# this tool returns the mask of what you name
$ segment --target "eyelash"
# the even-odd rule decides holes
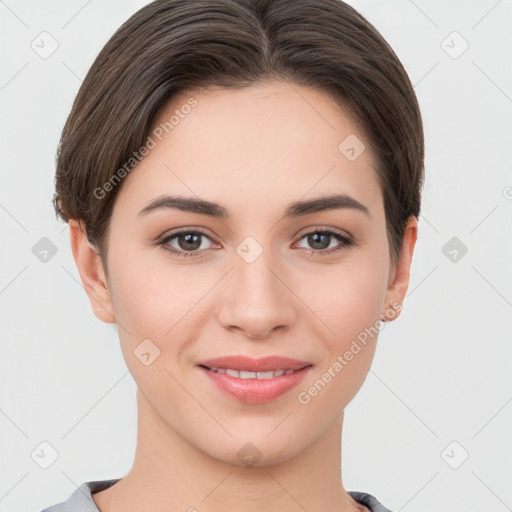
[[[322,228],[303,233],[299,239],[299,241],[313,234],[326,234],[334,237],[341,243],[337,246],[331,249],[315,250],[310,251],[310,256],[326,256],[355,245],[355,243],[351,238],[329,228]],[[156,245],[161,246],[165,250],[179,257],[196,257],[200,251],[179,251],[167,245],[171,240],[183,234],[198,234],[211,240],[211,238],[205,233],[199,230],[180,229],[156,241]]]

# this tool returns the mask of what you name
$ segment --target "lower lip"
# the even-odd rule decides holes
[[[223,374],[217,373],[203,367],[199,366],[199,369],[203,371],[218,388],[237,400],[247,403],[254,404],[266,403],[275,399],[282,395],[296,386],[302,381],[312,366],[305,367],[288,375],[284,375],[270,379],[242,379]]]

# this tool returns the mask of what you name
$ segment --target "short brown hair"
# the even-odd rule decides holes
[[[396,261],[400,253],[406,221],[410,215],[419,216],[424,173],[424,136],[419,106],[411,83],[397,56],[373,25],[348,4],[338,0],[156,0],[139,10],[118,29],[100,52],[83,81],[63,130],[57,154],[56,191],[53,200],[56,213],[65,221],[75,219],[83,221],[89,241],[98,248],[106,270],[106,239],[115,198],[122,186],[113,186],[99,200],[94,191],[106,184],[145,142],[155,117],[168,101],[184,91],[207,86],[245,87],[263,80],[284,80],[322,90],[334,97],[361,127],[376,158],[376,169],[383,196],[391,260]]]

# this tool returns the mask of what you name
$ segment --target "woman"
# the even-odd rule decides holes
[[[341,471],[341,440],[344,409],[360,388],[370,368],[382,322],[397,318],[406,294],[420,208],[424,154],[422,121],[413,88],[397,57],[375,28],[351,7],[338,0],[157,0],[138,11],[116,32],[97,57],[81,87],[63,131],[58,154],[54,203],[58,215],[69,223],[72,252],[95,314],[101,321],[116,324],[125,361],[137,385],[138,429],[136,456],[131,470],[123,478],[86,482],[63,503],[45,511],[65,511],[276,510],[388,511],[371,493],[344,490]]]

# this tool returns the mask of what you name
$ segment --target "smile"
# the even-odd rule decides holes
[[[269,356],[259,359],[255,359],[240,355],[235,355],[206,360],[196,363],[196,367],[206,378],[206,383],[213,386],[221,392],[221,394],[237,401],[249,404],[261,404],[270,402],[284,395],[300,384],[313,367],[312,363],[279,356]]]

